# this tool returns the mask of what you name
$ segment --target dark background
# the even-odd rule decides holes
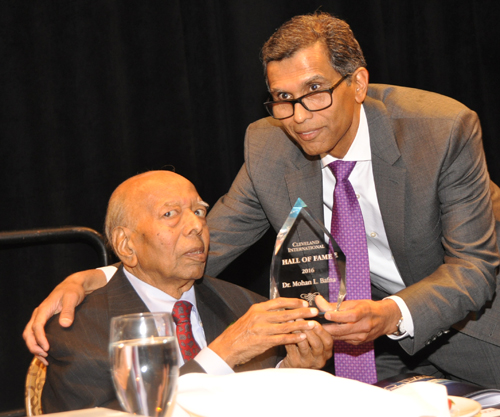
[[[261,46],[277,27],[294,15],[312,12],[319,8],[348,20],[365,53],[372,82],[402,85],[438,92],[458,99],[477,112],[482,120],[484,143],[492,179],[500,182],[499,150],[498,54],[500,50],[499,0],[384,1],[200,0],[127,1],[113,0],[70,0],[36,1],[4,0],[0,5],[0,231],[80,224],[101,231],[108,196],[120,182],[141,171],[171,167],[194,182],[201,196],[212,205],[228,189],[243,160],[243,138],[246,125],[266,115],[262,103],[267,97],[259,56]],[[80,269],[98,266],[98,257],[83,243],[24,248],[0,248],[0,411],[22,407],[24,375],[30,357],[20,335],[34,307],[68,274]],[[267,294],[268,265],[274,237],[268,233],[264,242],[223,275],[260,293]]]

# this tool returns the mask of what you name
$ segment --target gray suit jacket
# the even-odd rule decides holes
[[[55,412],[100,406],[109,408],[120,409],[111,378],[108,349],[110,324],[111,318],[119,315],[145,312],[149,311],[120,268],[107,285],[89,295],[77,309],[74,324],[69,328],[62,328],[58,323],[58,316],[53,317],[46,327],[46,331],[50,346],[46,381],[42,397],[42,407],[45,413]],[[198,309],[203,322],[206,339],[209,344],[231,324],[244,314],[252,304],[264,301],[263,297],[228,282],[205,276],[202,280],[196,281],[195,288]],[[276,350],[272,349],[244,365],[236,367],[235,372],[273,367],[277,364]],[[181,373],[196,371],[203,371],[201,367],[193,365],[191,360],[181,368]]]
[[[480,340],[500,345],[500,332],[496,328],[500,322],[500,302],[497,296],[492,304],[497,285],[496,272],[500,260],[492,204],[493,195],[496,217],[500,220],[500,201],[498,187],[490,182],[483,151],[480,124],[476,114],[453,99],[425,91],[385,85],[370,85],[364,105],[368,121],[371,144],[373,171],[378,200],[390,247],[400,274],[407,288],[397,294],[408,304],[415,324],[415,337],[400,341],[403,348],[412,354],[429,344],[452,326]],[[211,234],[211,249],[206,273],[216,275],[248,247],[257,241],[271,225],[276,231],[280,229],[298,197],[302,198],[319,219],[323,219],[321,165],[319,157],[309,157],[286,135],[280,122],[268,117],[250,125],[245,139],[245,162],[228,193],[220,199],[209,214],[208,222]],[[305,232],[297,230],[302,239],[306,240]]]

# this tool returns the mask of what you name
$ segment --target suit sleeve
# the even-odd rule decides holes
[[[47,336],[50,343],[46,382],[44,386],[42,398],[42,405],[44,413],[49,413],[95,407],[103,407],[115,409],[121,409],[116,397],[110,374],[110,365],[108,352],[109,324],[105,310],[96,308],[90,308],[76,312],[74,324],[69,328],[62,328],[58,322],[58,316],[55,316],[46,328]],[[95,324],[100,322],[100,326]]]
[[[436,227],[438,239],[433,243],[430,236],[426,246],[434,252],[438,245],[443,254],[443,263],[429,275],[399,293],[410,309],[415,327],[415,337],[405,339],[399,343],[411,354],[428,345],[452,326],[472,312],[480,312],[493,297],[496,287],[496,275],[499,262],[499,257],[490,192],[490,182],[483,150],[479,120],[474,112],[463,110],[456,119],[448,141],[448,147],[441,165],[437,185],[439,212],[439,222]],[[484,340],[484,330],[478,322],[459,326],[459,330]],[[419,231],[408,231],[417,235]]]
[[[227,194],[220,198],[208,215],[208,224],[210,232],[210,251],[206,271],[207,275],[216,276],[226,268],[230,263],[261,238],[268,229],[270,225],[257,196],[252,180],[249,174],[249,153],[248,130],[245,142],[245,161]]]

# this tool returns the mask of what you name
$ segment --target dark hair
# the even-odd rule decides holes
[[[313,14],[297,16],[285,23],[267,40],[262,49],[262,60],[267,81],[267,63],[274,61],[279,61],[291,57],[299,50],[310,46],[321,41],[327,48],[332,67],[341,75],[352,74],[356,69],[367,66],[363,53],[348,24],[344,21],[324,12],[317,12]]]

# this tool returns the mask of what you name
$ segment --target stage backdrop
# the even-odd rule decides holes
[[[435,91],[458,99],[477,112],[482,120],[484,143],[492,178],[500,182],[499,154],[500,110],[497,61],[500,48],[500,3],[496,0],[473,1],[449,0],[404,1],[262,0],[180,0],[156,1],[78,0],[30,1],[7,0],[0,3],[0,146],[1,164],[0,231],[81,224],[101,231],[107,200],[113,189],[126,178],[146,170],[171,168],[193,181],[203,198],[213,205],[227,190],[243,161],[243,139],[246,125],[266,115],[262,104],[267,97],[259,55],[262,44],[280,24],[297,14],[309,13],[321,9],[348,20],[366,55],[371,82],[395,84]],[[99,265],[92,251],[82,245],[48,245],[42,248],[0,249],[0,373],[4,382],[0,395],[0,411],[22,407],[24,371],[30,359],[20,334],[32,311],[56,284],[73,270]],[[267,295],[269,263],[274,236],[268,233],[264,241],[231,267],[223,277]]]

